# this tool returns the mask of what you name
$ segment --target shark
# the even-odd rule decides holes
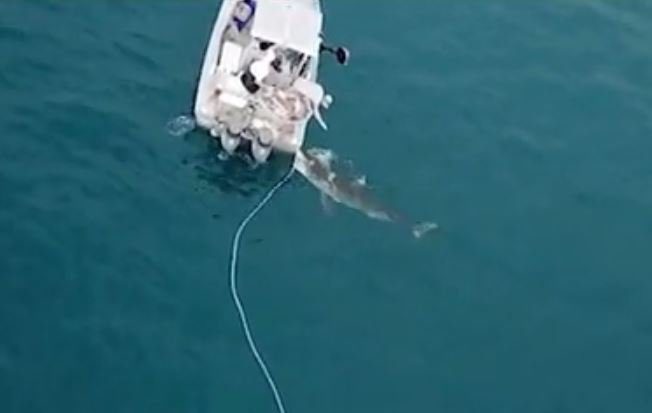
[[[438,229],[438,224],[431,222],[414,223],[401,214],[383,205],[370,191],[364,176],[355,178],[336,172],[333,166],[337,157],[331,150],[319,148],[311,148],[306,150],[299,150],[296,154],[294,161],[294,168],[310,183],[320,191],[323,205],[327,205],[328,199],[341,204],[365,214],[369,218],[381,221],[395,223],[408,228],[415,238],[420,239],[431,232]]]

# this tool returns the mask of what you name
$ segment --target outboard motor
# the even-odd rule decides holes
[[[229,154],[233,154],[238,147],[240,143],[240,139],[237,135],[233,135],[226,131],[220,136],[220,142],[224,150]]]
[[[258,163],[262,163],[266,162],[270,155],[272,150],[273,136],[269,130],[262,130],[256,138],[252,140],[251,151],[254,158]]]
[[[216,138],[219,137],[221,146],[223,150],[229,154],[233,155],[240,144],[241,139],[239,136],[232,134],[225,128],[216,129],[216,128],[211,130],[211,135]]]

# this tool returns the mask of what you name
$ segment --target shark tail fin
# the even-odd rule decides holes
[[[439,229],[439,224],[432,222],[424,222],[416,224],[412,228],[412,232],[413,236],[417,239],[421,239],[431,232]]]

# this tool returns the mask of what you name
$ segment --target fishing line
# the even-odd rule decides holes
[[[243,331],[251,352],[254,357],[272,392],[277,406],[280,413],[285,413],[285,409],[280,392],[266,364],[257,347],[251,332],[246,314],[237,289],[237,270],[238,256],[242,234],[250,222],[263,208],[282,187],[288,182],[295,172],[295,168],[292,166],[285,176],[274,185],[251,211],[240,224],[233,238],[230,262],[230,288],[232,297],[238,312]]]

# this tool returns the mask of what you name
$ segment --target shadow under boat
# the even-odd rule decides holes
[[[250,149],[245,144],[232,155],[226,155],[218,141],[202,131],[198,130],[185,135],[186,142],[194,148],[193,153],[185,157],[182,162],[185,166],[191,168],[200,184],[225,194],[236,195],[248,198],[260,195],[280,179],[292,167],[293,156],[288,154],[276,153],[271,156],[265,164],[259,164],[250,156]],[[290,185],[304,184],[303,180],[291,180]]]

